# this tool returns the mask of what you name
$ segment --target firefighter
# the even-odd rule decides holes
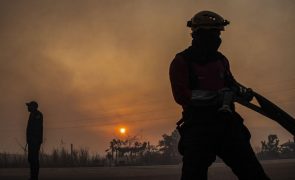
[[[28,110],[30,113],[26,131],[26,136],[28,148],[28,159],[30,166],[30,180],[38,180],[39,170],[39,155],[40,147],[42,143],[43,139],[43,117],[42,113],[38,110],[38,104],[36,101],[32,101],[28,103],[26,103]]]
[[[209,11],[201,11],[194,16],[186,25],[192,29],[192,42],[191,46],[176,55],[171,64],[169,72],[172,91],[175,101],[182,106],[183,112],[183,116],[181,120],[178,124],[178,129],[181,136],[179,143],[179,151],[183,158],[182,175],[180,180],[207,180],[208,169],[218,156],[230,167],[235,175],[241,180],[269,180],[258,160],[250,144],[250,131],[244,126],[242,117],[235,110],[233,100],[236,95],[249,101],[253,98],[252,90],[241,87],[234,78],[230,70],[229,62],[225,56],[218,50],[221,43],[221,33],[230,22],[216,13]]]

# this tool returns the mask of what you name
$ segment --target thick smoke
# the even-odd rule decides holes
[[[180,109],[174,102],[171,94],[168,73],[169,64],[176,53],[181,51],[190,45],[190,30],[185,27],[187,20],[200,10],[214,10],[232,22],[222,34],[223,42],[221,50],[230,60],[233,73],[239,81],[263,94],[294,115],[294,89],[295,85],[294,72],[294,51],[295,3],[290,0],[277,1],[273,0],[251,1],[194,1],[162,0],[158,1],[136,0],[115,0],[91,1],[69,0],[55,1],[49,0],[24,2],[7,0],[0,3],[0,49],[0,80],[1,96],[0,107],[1,142],[0,151],[10,151],[14,152],[19,150],[14,138],[24,142],[25,128],[28,114],[24,103],[33,99],[37,100],[45,116],[45,132],[46,142],[45,146],[48,150],[57,145],[61,139],[66,142],[89,147],[93,150],[103,151],[114,134],[114,129],[119,125],[126,125],[132,134],[139,133],[156,143],[162,134],[173,130],[175,123],[180,115]],[[268,133],[277,133],[285,140],[291,136],[281,128],[269,120],[238,106],[253,134],[253,143],[257,145]]]

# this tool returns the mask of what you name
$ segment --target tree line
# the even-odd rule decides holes
[[[53,149],[52,153],[45,153],[41,148],[40,157],[40,163],[42,167],[73,167],[106,166],[119,166],[142,165],[153,165],[176,164],[181,163],[181,157],[178,152],[178,142],[180,137],[176,129],[169,134],[163,134],[161,138],[156,145],[152,145],[149,141],[142,141],[138,136],[132,136],[122,139],[115,138],[110,140],[109,144],[106,150],[106,155],[104,156],[97,153],[95,154],[90,154],[88,148],[75,148],[71,143],[70,150],[69,150],[62,145],[61,147]],[[257,152],[257,156],[260,160],[290,158],[295,158],[295,139],[289,141],[281,144],[277,135],[271,133],[266,140],[261,141],[261,146]],[[27,153],[24,147],[24,153],[20,154],[0,153],[0,168],[15,167],[28,167],[27,158]],[[220,158],[216,161],[220,162]]]
[[[124,140],[118,139],[114,139],[110,141],[109,147],[106,151],[107,153],[106,158],[109,165],[141,165],[164,164],[177,164],[181,162],[181,158],[178,153],[177,146],[180,136],[176,130],[170,134],[166,134],[162,135],[162,139],[158,143],[157,145],[152,145],[148,142],[145,141],[141,142],[138,137],[134,136],[132,137],[128,137]]]

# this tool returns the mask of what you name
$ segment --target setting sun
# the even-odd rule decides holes
[[[125,134],[126,133],[126,129],[124,128],[120,128],[120,132],[121,134]]]

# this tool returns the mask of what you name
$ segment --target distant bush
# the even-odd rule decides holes
[[[11,154],[4,152],[5,153],[0,153],[0,167],[3,168],[20,167],[26,167],[28,166],[27,162],[27,158],[23,155],[17,154]]]

